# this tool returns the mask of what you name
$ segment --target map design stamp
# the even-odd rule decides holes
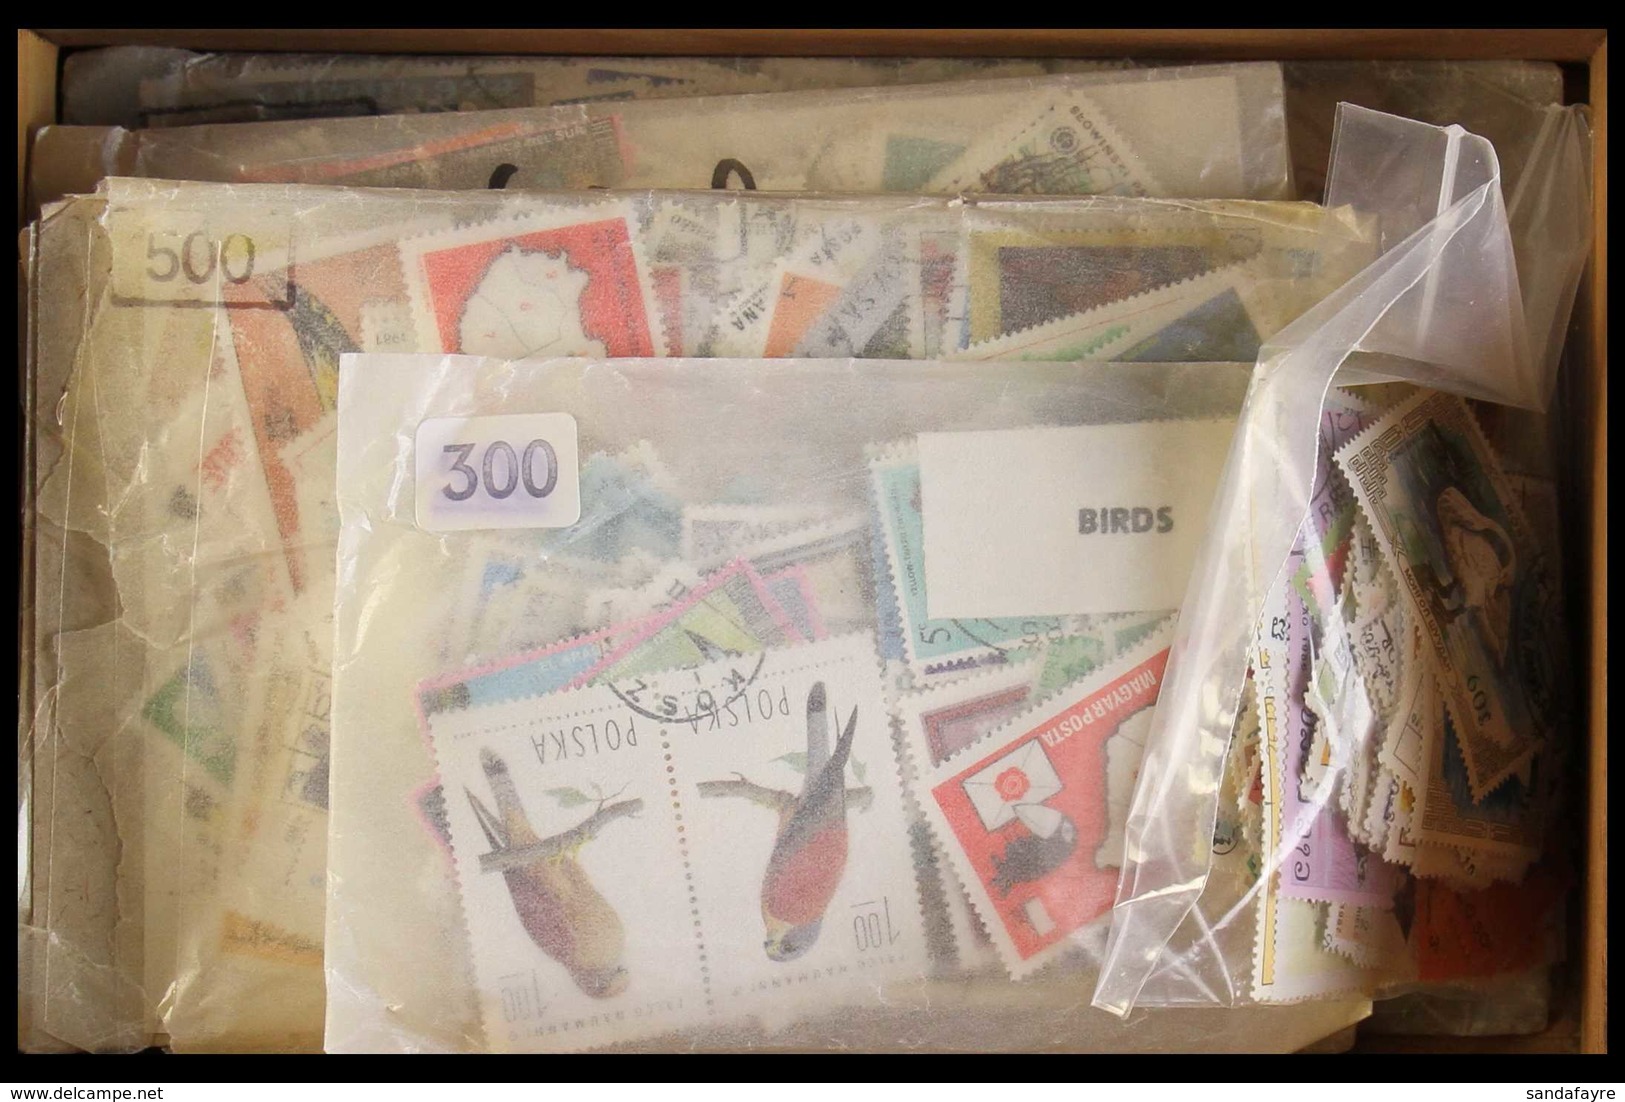
[[[634,236],[635,215],[621,205],[612,203],[494,222],[402,242],[402,260],[413,299],[423,347],[507,359],[554,356],[647,357],[658,355],[648,305],[656,300]]]

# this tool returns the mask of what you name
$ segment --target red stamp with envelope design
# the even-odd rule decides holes
[[[1110,911],[1116,893],[1128,799],[1168,657],[1166,643],[1144,649],[1025,712],[931,772],[923,803],[1012,975],[1022,977],[1066,950],[1072,936]]]

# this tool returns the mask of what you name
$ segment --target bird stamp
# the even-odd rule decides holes
[[[791,624],[791,613],[779,607],[773,580],[760,578],[747,562],[735,561],[651,612],[615,626],[573,636],[499,660],[466,667],[421,683],[415,696],[420,728],[426,735],[434,712],[498,703],[616,679],[615,693],[636,713],[659,721],[707,711],[734,701],[747,690],[761,663],[729,666],[727,682],[707,683],[696,673],[688,683],[657,694],[649,681],[634,674],[638,669],[691,670],[722,655],[754,655],[770,643],[802,640]],[[410,795],[415,815],[442,848],[446,847],[445,796],[438,781],[430,780]],[[822,639],[824,626],[815,603],[809,603],[799,567],[776,574],[777,590],[804,602],[794,608]],[[482,582],[510,583],[524,567],[522,558],[483,559]],[[516,616],[528,608],[518,593],[507,596]],[[558,580],[564,571],[540,575]]]
[[[725,656],[697,669],[638,675],[646,694],[690,700],[680,713],[661,721],[628,704],[620,685],[604,683],[533,697],[429,713],[425,720],[442,779],[444,817],[461,894],[488,1046],[499,1051],[568,1051],[748,1017],[777,1021],[874,999],[890,984],[914,981],[930,966],[901,784],[872,637],[855,634],[743,656]],[[739,693],[703,708],[683,694],[696,677],[704,684],[746,684]]]
[[[874,999],[888,982],[917,980],[929,964],[902,783],[872,637],[865,632],[768,652],[748,695],[712,717],[673,729],[690,846],[706,857],[695,873],[711,965],[710,978],[719,1003],[751,1008],[769,1022]]]
[[[931,768],[933,752],[915,725],[906,748],[922,779],[918,799],[1012,978],[1023,979],[1080,944],[1079,934],[1108,914],[1116,894],[1124,825],[1149,718],[1161,687],[1170,633],[1164,629],[1122,658],[1033,707]]]
[[[1557,601],[1541,545],[1531,537],[1517,500],[1469,407],[1460,397],[1424,391],[1388,412],[1379,422],[1343,446],[1336,457],[1418,616],[1458,733],[1473,801],[1480,801],[1514,776],[1528,786],[1534,761],[1560,715],[1558,659],[1551,650]]]

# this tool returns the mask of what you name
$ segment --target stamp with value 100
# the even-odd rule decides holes
[[[929,964],[902,791],[872,638],[850,635],[666,673],[638,674],[638,708],[614,680],[542,696],[428,713],[426,724],[437,755],[488,1046],[499,1051],[569,1051],[754,1016],[774,1022],[874,999],[889,983],[916,979]]]

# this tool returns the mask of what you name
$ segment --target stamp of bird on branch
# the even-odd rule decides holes
[[[687,709],[665,721],[629,706],[613,682],[428,716],[489,1046],[497,1051],[562,1051],[592,1047],[753,1015],[769,1022],[870,998],[887,982],[916,979],[929,965],[902,790],[872,638],[850,635],[712,662],[696,669],[638,675],[647,694],[681,693],[687,685],[729,683],[729,665],[748,665],[748,685],[705,710]]]

